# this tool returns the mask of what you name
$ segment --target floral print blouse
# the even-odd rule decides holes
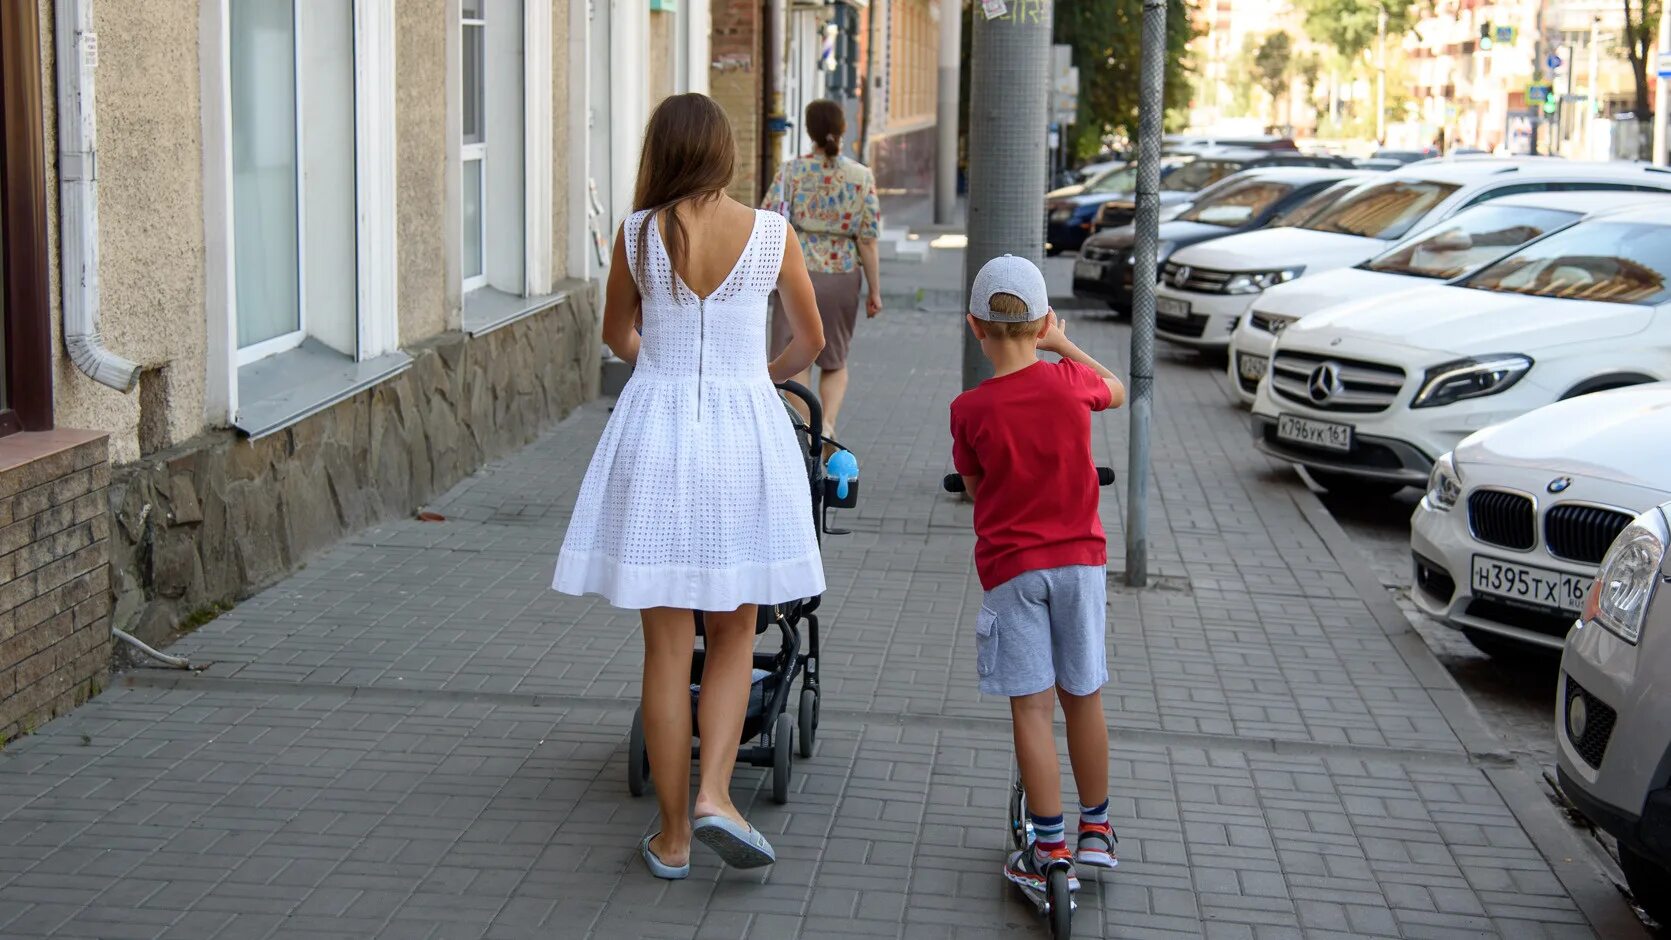
[[[873,175],[866,166],[842,156],[831,167],[822,156],[800,156],[787,161],[780,169],[765,197],[763,208],[782,212],[787,202],[789,221],[797,234],[809,272],[848,273],[858,269],[857,239],[879,238],[881,219]]]

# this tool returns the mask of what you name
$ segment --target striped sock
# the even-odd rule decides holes
[[[1066,849],[1064,817],[1060,814],[1047,817],[1030,814],[1029,819],[1033,826],[1037,856],[1041,860],[1053,851]]]
[[[1108,813],[1109,802],[1106,797],[1101,803],[1095,806],[1087,806],[1082,803],[1079,808],[1079,820],[1081,824],[1092,824],[1096,825],[1107,824],[1109,820]]]

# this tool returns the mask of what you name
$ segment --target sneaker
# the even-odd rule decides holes
[[[1047,890],[1047,881],[1044,869],[1033,846],[1012,852],[1005,866],[1005,877],[1020,886],[1042,893]],[[1080,890],[1080,883],[1073,866],[1073,855],[1064,847],[1050,853],[1047,857],[1047,864],[1059,861],[1068,863],[1069,891],[1076,892]]]
[[[1078,864],[1099,868],[1114,868],[1118,865],[1117,848],[1117,836],[1109,823],[1090,823],[1080,822],[1075,859]]]

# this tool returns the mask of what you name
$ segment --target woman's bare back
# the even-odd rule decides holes
[[[706,202],[688,201],[675,208],[686,235],[684,257],[674,259],[674,267],[684,285],[699,296],[706,297],[720,287],[736,266],[752,237],[756,220],[755,210],[727,196]]]

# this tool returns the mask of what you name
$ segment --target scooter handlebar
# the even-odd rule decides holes
[[[949,493],[961,493],[966,490],[962,476],[954,472],[945,476],[942,481],[942,489]],[[1099,466],[1096,468],[1099,486],[1109,486],[1116,480],[1116,474],[1112,467]]]

